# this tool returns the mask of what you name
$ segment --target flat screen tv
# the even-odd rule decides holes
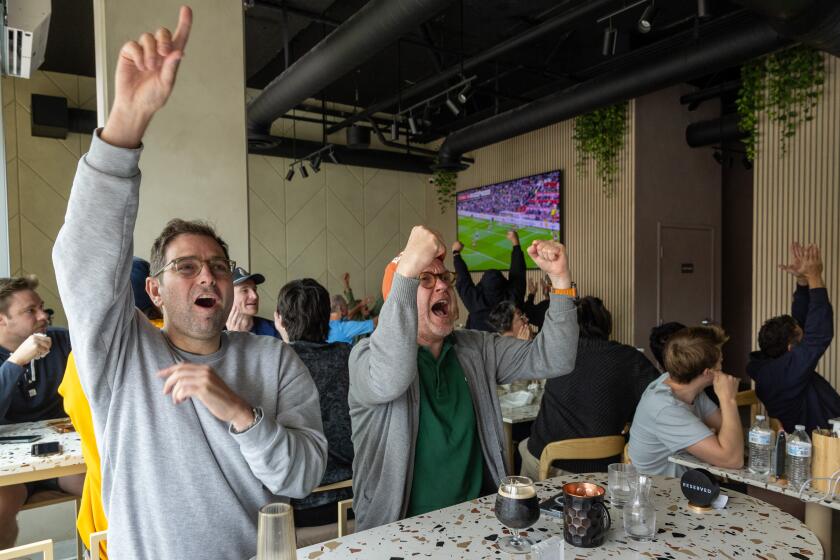
[[[458,237],[464,246],[462,256],[472,272],[491,269],[508,270],[510,266],[511,245],[505,236],[509,229],[518,229],[523,252],[533,239],[563,239],[562,173],[558,170],[462,191],[457,194],[457,219]],[[527,268],[537,268],[534,262],[525,251]]]

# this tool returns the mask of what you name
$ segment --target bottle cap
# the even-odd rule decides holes
[[[803,425],[798,424],[796,425],[795,426],[795,430],[800,431],[805,431],[805,426]]]
[[[757,415],[755,416],[756,420],[761,421],[765,420],[766,417],[763,415]]]

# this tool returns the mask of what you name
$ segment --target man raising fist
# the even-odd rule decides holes
[[[468,500],[495,491],[499,480],[513,468],[506,464],[501,413],[496,395],[496,385],[526,379],[560,376],[573,370],[578,338],[576,311],[568,292],[572,282],[565,247],[553,241],[535,241],[527,250],[538,266],[550,276],[554,289],[543,329],[532,342],[473,330],[453,331],[457,313],[453,274],[444,267],[445,245],[439,234],[422,226],[415,226],[402,253],[388,268],[383,286],[384,303],[378,329],[354,348],[350,358],[350,385],[349,398],[354,447],[354,506],[358,529],[365,529]]]
[[[257,512],[265,503],[307,496],[323,477],[326,454],[317,390],[305,366],[291,349],[274,337],[223,331],[232,306],[234,263],[229,257],[226,243],[204,222],[172,219],[153,243],[146,292],[165,317],[162,331],[152,325],[133,304],[130,280],[133,232],[138,208],[140,142],[149,123],[171,94],[192,24],[191,9],[182,7],[175,33],[164,28],[123,45],[117,67],[114,105],[104,129],[95,133],[88,153],[80,160],[64,223],[52,252],[59,288],[68,317],[80,381],[89,400],[96,438],[102,459],[102,496],[108,520],[108,553],[111,558],[246,558],[256,554]]]

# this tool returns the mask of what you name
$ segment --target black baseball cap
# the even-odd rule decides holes
[[[236,267],[233,272],[232,277],[233,281],[233,285],[237,285],[248,280],[252,280],[256,286],[265,282],[265,277],[261,274],[257,273],[249,274],[248,271],[241,267]]]

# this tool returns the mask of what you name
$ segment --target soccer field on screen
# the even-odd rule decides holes
[[[491,222],[490,220],[458,216],[458,238],[465,247],[461,254],[471,271],[475,271],[491,269],[508,270],[510,266],[511,244],[505,234],[513,226]],[[517,229],[525,257],[527,268],[538,268],[525,250],[534,239],[552,239],[552,232],[549,228],[523,227]]]

